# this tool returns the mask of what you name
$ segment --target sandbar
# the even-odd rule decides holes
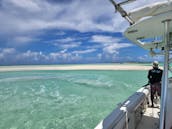
[[[152,68],[153,67],[148,65],[132,64],[83,64],[81,65],[32,65],[16,66],[0,66],[0,72],[7,71],[25,71],[42,70],[148,70]]]

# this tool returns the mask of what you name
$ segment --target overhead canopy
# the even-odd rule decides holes
[[[142,18],[145,17],[150,16],[154,16],[162,13],[167,12],[172,10],[172,0],[171,1],[167,1],[155,3],[151,5],[144,7],[139,8],[132,11],[127,14],[132,18],[132,20],[136,22]]]
[[[143,8],[138,10],[138,13],[137,11],[133,12],[132,17],[133,18],[135,18],[135,20],[138,20],[135,24],[131,25],[125,32],[125,36],[130,40],[140,46],[144,48],[149,50],[152,49],[162,49],[164,46],[164,44],[162,40],[160,41],[151,41],[147,40],[147,42],[143,41],[143,40],[160,37],[162,38],[165,32],[164,25],[163,21],[167,20],[172,20],[172,2],[164,2],[162,3],[154,4],[154,5],[146,7]],[[172,32],[172,21],[171,21],[169,27],[170,32]],[[144,12],[143,14],[141,13]]]

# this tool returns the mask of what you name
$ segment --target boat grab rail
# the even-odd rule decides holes
[[[149,89],[146,87],[142,87],[132,95],[123,103],[115,109],[103,120],[93,129],[131,129],[137,125],[131,121],[133,120],[130,119],[133,119],[136,111],[144,102],[147,98],[149,94]],[[132,126],[131,125],[132,122]]]

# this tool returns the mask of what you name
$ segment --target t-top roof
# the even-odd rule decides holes
[[[170,2],[166,2],[150,5],[152,6],[145,7],[138,10],[138,12],[136,11],[135,10],[131,16],[133,17],[131,18],[135,17],[135,21],[136,19],[138,20],[125,31],[125,36],[130,40],[140,46],[144,48],[149,50],[152,49],[161,49],[165,46],[164,45],[163,41],[153,42],[148,40],[147,42],[143,42],[142,40],[149,39],[157,37],[163,37],[163,36],[165,32],[165,27],[163,21],[168,20],[172,20],[172,5],[172,1]],[[169,29],[171,33],[172,31],[172,21],[171,21],[169,25]],[[144,12],[143,14],[140,13]],[[140,14],[140,17],[139,15]]]

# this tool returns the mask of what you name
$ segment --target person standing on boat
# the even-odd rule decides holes
[[[154,61],[152,66],[154,67],[148,71],[148,76],[147,76],[149,81],[151,92],[151,101],[152,105],[150,106],[154,107],[154,102],[153,104],[154,97],[157,91],[158,96],[162,95],[161,94],[161,81],[163,70],[160,69],[158,65],[159,65],[158,62],[159,61]]]

